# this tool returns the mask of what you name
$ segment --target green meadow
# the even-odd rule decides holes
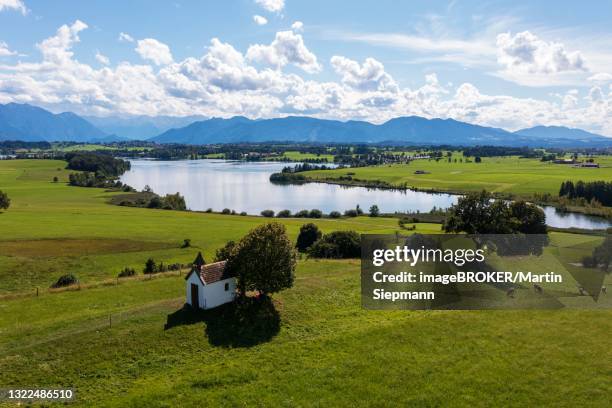
[[[558,194],[561,183],[566,180],[583,181],[612,180],[612,156],[602,156],[595,159],[601,168],[577,168],[569,165],[555,164],[534,159],[524,159],[516,157],[483,157],[481,163],[469,162],[448,162],[445,157],[439,161],[424,159],[414,161],[407,165],[384,165],[345,169],[318,171],[303,173],[312,180],[324,180],[345,183],[340,177],[351,176],[353,180],[348,183],[359,184],[359,181],[382,181],[395,186],[439,191],[456,192],[478,191],[485,189],[492,192],[530,198],[537,193]],[[418,170],[426,172],[426,174],[414,174]]]
[[[190,406],[376,406],[401,405],[432,406],[611,406],[612,352],[609,339],[612,325],[610,310],[513,311],[370,311],[360,308],[360,269],[358,260],[337,261],[299,260],[294,287],[273,296],[273,300],[256,319],[236,320],[231,305],[194,315],[182,309],[185,292],[183,276],[176,273],[159,274],[148,278],[113,280],[122,267],[131,266],[140,270],[148,256],[165,263],[189,263],[200,249],[208,260],[229,239],[236,240],[266,218],[117,207],[106,203],[113,194],[100,189],[71,187],[65,183],[68,174],[62,161],[18,160],[0,162],[0,188],[11,196],[12,206],[0,216],[0,387],[72,387],[77,391],[74,406],[159,407]],[[398,230],[397,219],[360,217],[316,220],[324,232],[343,229],[372,233],[393,233]],[[79,290],[45,291],[60,275],[71,272],[84,284]],[[551,233],[553,241],[567,245],[589,244],[600,238],[575,234]],[[293,240],[306,219],[281,219]],[[416,232],[433,233],[441,231],[438,224],[417,224]],[[179,248],[185,238],[191,239],[194,248]],[[406,167],[413,171],[422,165],[419,161]],[[441,163],[421,162],[426,165],[443,167]],[[36,297],[35,287],[43,289]]]

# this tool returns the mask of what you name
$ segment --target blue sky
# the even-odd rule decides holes
[[[381,122],[392,117],[410,115],[450,118],[514,130],[539,124],[578,127],[612,136],[612,30],[609,26],[612,6],[606,2],[543,1],[533,2],[501,1],[307,1],[283,0],[191,1],[64,1],[0,0],[0,102],[29,102],[56,111],[70,110],[87,115],[185,115],[266,117],[304,115],[347,120],[354,119]]]

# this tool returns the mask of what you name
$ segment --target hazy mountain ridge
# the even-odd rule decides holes
[[[47,141],[69,141],[84,142],[112,138],[112,135],[107,134],[76,114],[69,112],[54,114],[42,108],[26,104],[9,103],[4,105],[0,105],[0,140]]]
[[[561,147],[612,146],[612,139],[582,131],[578,136],[575,130],[559,127],[557,131],[549,130],[547,135],[541,137],[542,130],[538,127],[527,129],[512,133],[503,129],[476,125],[449,119],[428,119],[416,116],[394,118],[380,125],[362,121],[341,121],[291,116],[283,118],[252,120],[238,116],[227,119],[216,118],[195,122],[182,128],[171,129],[149,140],[161,143],[178,143],[195,144],[241,142],[286,141],[293,142],[368,143],[394,142],[407,144],[492,145]],[[560,131],[567,129],[571,132]]]
[[[26,104],[9,103],[0,107],[0,140],[102,142],[122,141],[129,138],[145,140],[147,134],[156,134],[148,140],[160,143],[177,143],[194,144],[274,141],[336,143],[383,143],[433,145],[491,145],[549,147],[612,147],[612,139],[582,130],[556,126],[537,126],[512,132],[502,129],[477,125],[450,119],[429,119],[416,116],[398,117],[378,125],[363,121],[343,121],[294,116],[280,118],[252,120],[239,115],[228,119],[216,118],[201,120],[200,116],[178,117],[163,116],[105,117],[89,117],[89,121],[71,112],[54,114],[44,109]],[[169,129],[157,134],[157,130],[173,126],[183,126]]]

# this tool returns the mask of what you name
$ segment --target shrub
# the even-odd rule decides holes
[[[290,210],[282,210],[278,212],[276,216],[278,217],[276,218],[287,218],[291,217],[291,213]]]
[[[184,239],[183,244],[182,243],[181,248],[187,248],[191,247],[191,239]]]
[[[53,182],[56,183],[59,181],[58,177],[56,176],[53,177]]]
[[[360,236],[354,231],[336,231],[325,235],[311,246],[308,252],[310,256],[317,258],[357,258],[361,256],[361,247]]]
[[[269,218],[274,217],[275,212],[273,210],[269,210],[270,209],[266,210],[262,210],[260,214],[264,217],[265,217]]]
[[[76,276],[72,274],[65,274],[67,275],[63,275],[50,287],[55,288],[65,287],[76,284],[79,282]]]
[[[221,213],[227,215],[231,214],[231,210],[228,208],[224,208]]]
[[[0,209],[4,209],[5,210],[9,208],[10,206],[11,201],[7,194],[0,190]]]
[[[323,215],[321,210],[317,209],[312,209],[309,213],[309,218],[321,218],[322,216]]]
[[[243,211],[238,215],[243,216],[247,216],[247,213],[244,211]]]
[[[349,209],[344,212],[344,215],[348,217],[357,217],[358,215],[358,214],[357,210],[353,209]]]
[[[300,251],[305,251],[321,238],[322,234],[317,225],[312,223],[309,223],[302,225],[296,242],[296,248]]]
[[[341,217],[341,213],[337,211],[333,211],[329,213],[329,217],[332,218],[339,218]]]
[[[213,209],[211,208],[207,208],[205,212],[208,213],[212,213],[213,211]]]
[[[582,263],[583,267],[588,268],[593,268],[597,267],[597,260],[592,256],[584,256],[582,259]]]
[[[134,276],[136,275],[136,272],[134,268],[132,268],[126,267],[122,269],[118,275],[119,278]]]
[[[157,272],[157,266],[153,258],[148,258],[146,262],[145,261],[145,266],[143,270],[143,273],[147,274],[151,274]]]
[[[307,210],[300,210],[294,214],[294,217],[299,218],[308,218],[309,214],[309,211]]]
[[[372,217],[377,217],[380,215],[380,211],[377,205],[372,205],[369,210],[369,216]]]

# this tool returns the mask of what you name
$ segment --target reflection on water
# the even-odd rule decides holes
[[[573,228],[592,229],[604,229],[612,227],[612,222],[600,217],[589,216],[583,214],[559,212],[554,207],[546,206],[548,207],[543,207],[546,217],[547,224],[553,227],[566,228],[575,227]]]
[[[294,164],[271,162],[240,162],[219,160],[152,161],[142,160],[131,160],[131,170],[123,175],[121,181],[140,190],[147,184],[157,193],[163,194],[179,192],[185,196],[187,206],[193,210],[204,210],[212,207],[216,212],[226,208],[258,215],[264,208],[276,211],[287,209],[293,212],[304,209],[319,209],[326,213],[354,208],[358,203],[365,212],[373,204],[377,204],[382,212],[407,211],[428,211],[435,207],[447,208],[456,202],[457,196],[446,194],[432,194],[421,192],[372,189],[317,183],[308,183],[300,185],[281,185],[270,183],[269,178],[271,173],[280,171],[283,167]]]
[[[301,185],[284,185],[272,184],[269,180],[269,174],[279,171],[290,163],[266,162],[240,162],[220,160],[199,160],[165,161],[131,160],[131,170],[123,175],[121,181],[139,190],[148,184],[156,193],[163,194],[179,192],[185,197],[188,208],[192,210],[204,210],[211,208],[216,211],[226,208],[258,215],[264,208],[276,211],[287,209],[293,212],[305,209],[321,209],[325,214],[335,210],[341,212],[359,205],[366,212],[372,204],[377,204],[382,212],[429,212],[433,207],[446,208],[457,202],[458,196],[446,194],[434,194],[422,192],[373,189],[318,183],[309,183]],[[577,214],[566,214],[556,213],[554,208],[546,206],[547,224],[557,227],[575,227],[589,229],[607,228],[611,224],[603,219]]]

